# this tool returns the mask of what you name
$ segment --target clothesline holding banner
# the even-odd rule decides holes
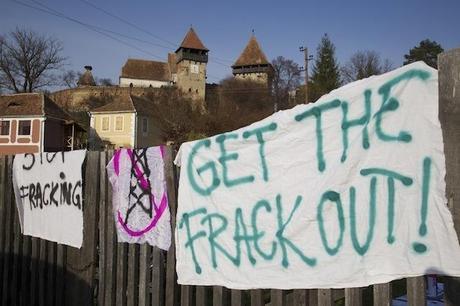
[[[242,129],[201,140],[182,144],[175,163],[181,166],[176,233],[178,283],[188,285],[221,285],[236,289],[269,288],[289,289],[298,288],[332,288],[357,287],[431,273],[460,276],[460,248],[445,197],[445,166],[441,128],[438,119],[437,71],[420,62],[381,75],[349,84],[321,98],[318,102],[278,113]]]

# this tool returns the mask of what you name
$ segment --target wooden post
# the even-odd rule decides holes
[[[374,306],[390,306],[392,301],[391,283],[385,283],[381,284],[377,284],[373,286],[373,294]]]
[[[176,219],[177,197],[175,167],[173,163],[173,153],[171,147],[167,147],[165,151],[164,170],[165,168],[165,177],[167,184],[168,200],[171,217],[171,225],[172,229],[171,246],[167,254],[166,284],[165,303],[166,306],[173,306],[179,303],[180,290],[177,284],[177,280],[175,266],[176,260],[175,256],[174,233],[176,223]]]
[[[106,156],[105,152],[101,152],[100,157],[100,175],[99,198],[99,204],[101,212],[98,224],[99,226],[99,248],[98,281],[98,305],[105,305],[104,299],[105,299],[106,270],[112,268],[107,266],[106,261],[107,252],[106,247],[106,215],[105,211],[106,203],[106,193],[107,189],[106,180],[106,173],[105,169],[106,161]]]
[[[95,284],[96,261],[98,220],[99,204],[98,200],[99,178],[99,152],[92,151],[87,153],[86,160],[86,165],[84,181],[84,191],[83,214],[84,222],[83,241],[82,248],[78,249],[70,247],[67,250],[67,254],[65,285],[65,305],[94,305],[93,292]]]
[[[407,292],[408,304],[411,305],[426,305],[426,296],[425,283],[424,276],[421,276],[417,277],[406,278],[407,286]]]
[[[360,288],[346,288],[345,291],[345,305],[348,306],[361,306],[362,304],[362,289]]]
[[[301,306],[305,306],[309,305],[309,290],[301,289],[295,289],[293,292],[293,304],[291,305]]]
[[[451,204],[451,209],[455,227],[458,237],[460,233],[460,156],[458,152],[460,152],[460,48],[444,52],[438,56],[439,90],[439,118],[442,126],[446,164],[446,195],[448,200]],[[445,305],[460,305],[460,278],[447,278],[445,293]]]
[[[13,222],[14,210],[15,208],[12,199],[11,191],[12,189],[12,156],[8,156],[10,157],[5,157],[5,165],[7,169],[5,179],[5,191],[4,198],[5,219],[5,224],[3,225],[5,230],[4,236],[3,253],[3,273],[0,277],[2,277],[2,281],[0,285],[2,287],[1,296],[1,305],[9,305],[8,296],[9,286],[12,269],[11,270],[12,262],[13,240]]]
[[[278,289],[271,289],[270,292],[271,301],[270,305],[273,306],[282,306],[284,305],[283,300],[283,291]]]
[[[334,303],[332,295],[332,290],[330,289],[319,289],[318,292],[318,306],[330,306],[334,305]]]
[[[242,291],[240,290],[231,290],[231,306],[241,306],[242,304]]]
[[[105,296],[104,299],[105,305],[112,306],[110,305],[115,305],[116,297],[116,288],[117,272],[118,268],[116,262],[117,264],[117,235],[115,225],[112,203],[112,188],[108,186],[107,189],[107,197],[106,201],[107,203],[105,211],[106,217],[106,228],[105,228],[107,232],[106,237],[106,248],[107,252],[106,261],[107,267],[111,267],[106,270]],[[107,155],[107,163],[111,159],[113,155],[113,151],[109,151]],[[101,206],[101,213],[104,213],[104,211]],[[107,179],[107,185],[109,185],[109,181]],[[105,168],[104,171],[106,173]]]
[[[256,290],[251,290],[251,306],[260,306],[265,305],[263,298],[263,291],[260,289],[254,289]]]

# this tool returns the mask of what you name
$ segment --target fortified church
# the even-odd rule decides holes
[[[167,62],[156,61],[140,59],[128,59],[122,67],[119,82],[119,87],[150,87],[155,88],[171,86],[176,86],[195,100],[204,100],[205,96],[208,55],[209,50],[203,43],[194,29],[190,28],[180,45],[174,53],[169,53]],[[273,74],[273,68],[262,50],[254,35],[252,35],[246,46],[238,58],[232,66],[232,72],[236,79],[250,80],[266,84],[270,87]]]

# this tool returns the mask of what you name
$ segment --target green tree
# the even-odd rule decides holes
[[[436,69],[437,69],[437,58],[438,54],[442,53],[444,50],[441,45],[434,41],[428,39],[424,39],[426,40],[421,41],[419,45],[414,47],[409,50],[409,54],[404,55],[405,60],[403,64],[406,65],[418,61],[424,61],[428,65]]]
[[[309,86],[309,101],[315,101],[323,95],[337,88],[341,85],[339,65],[335,56],[335,47],[326,33],[322,38],[320,43],[317,48],[316,57],[312,69],[311,82],[312,86]]]

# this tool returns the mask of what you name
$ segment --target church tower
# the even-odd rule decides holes
[[[192,26],[187,33],[180,46],[175,52],[176,54],[177,71],[176,82],[177,86],[184,92],[189,95],[195,100],[199,100],[204,101],[205,96],[206,78],[206,70],[208,59],[208,50],[201,41]]]
[[[254,34],[253,34],[245,48],[236,61],[232,66],[232,72],[236,79],[245,80],[249,80],[264,84],[265,84],[269,87],[271,84],[273,76],[273,67],[267,59],[259,44],[256,39]]]

